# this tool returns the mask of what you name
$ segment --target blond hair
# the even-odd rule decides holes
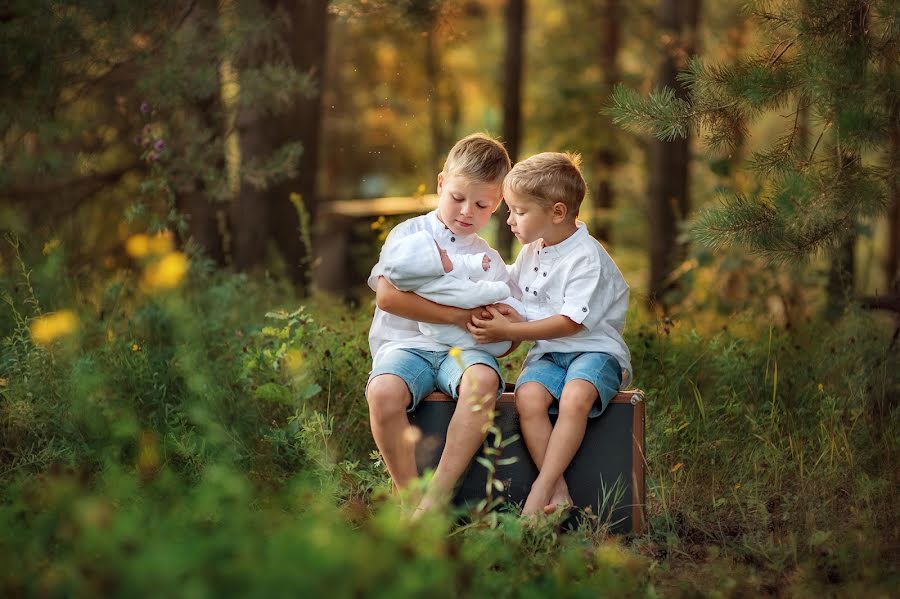
[[[498,183],[507,175],[512,165],[507,151],[500,142],[483,133],[476,133],[465,137],[457,142],[450,151],[444,165],[443,176],[460,175],[476,181],[491,183]]]
[[[586,195],[586,184],[580,170],[581,158],[578,153],[568,153],[544,152],[530,157],[516,164],[505,178],[503,186],[504,194],[509,191],[529,198],[545,208],[549,208],[559,202],[565,205],[570,216],[577,216],[581,203]]]

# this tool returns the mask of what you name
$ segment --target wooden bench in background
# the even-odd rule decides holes
[[[583,443],[566,472],[565,477],[575,505],[583,510],[587,508],[603,522],[608,522],[612,531],[617,533],[640,532],[644,528],[645,476],[644,396],[641,390],[619,392],[600,418],[590,419]],[[504,482],[503,495],[508,503],[523,504],[538,472],[521,437],[513,394],[509,387],[498,402],[496,422],[504,440],[518,433],[520,438],[503,449],[502,458],[517,457],[516,463],[497,466],[495,478]],[[417,447],[417,463],[420,471],[436,467],[444,446],[447,428],[456,404],[446,395],[435,393],[426,398],[410,416],[411,423],[422,430],[422,438]],[[474,459],[459,488],[453,502],[458,505],[474,503],[484,498],[488,471]]]

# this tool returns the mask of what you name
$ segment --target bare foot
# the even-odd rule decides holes
[[[551,490],[545,489],[536,481],[532,486],[522,511],[522,517],[528,517],[533,516],[543,512],[543,507],[548,503],[551,494]]]
[[[410,521],[415,522],[424,517],[426,513],[444,507],[444,502],[432,492],[426,492],[417,506],[412,512],[410,516]]]
[[[548,502],[543,509],[544,513],[549,515],[557,511],[565,511],[573,506],[573,501],[569,493],[568,488],[564,480],[560,478],[560,481],[555,488],[553,493]]]

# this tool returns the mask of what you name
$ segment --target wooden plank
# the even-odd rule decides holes
[[[321,209],[326,214],[358,218],[376,216],[394,216],[406,214],[419,214],[431,211],[437,207],[438,196],[434,194],[408,197],[401,196],[363,199],[339,200],[323,203]]]

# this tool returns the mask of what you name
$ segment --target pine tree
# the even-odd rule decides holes
[[[737,243],[775,263],[801,260],[821,250],[836,252],[854,238],[860,220],[881,215],[891,200],[897,160],[891,154],[891,140],[900,127],[897,108],[900,97],[900,63],[898,56],[900,5],[890,0],[797,0],[786,2],[759,0],[749,3],[746,9],[767,31],[770,42],[767,51],[720,65],[694,58],[679,78],[691,91],[686,99],[678,98],[671,88],[656,89],[646,98],[619,85],[614,92],[608,112],[617,124],[636,129],[648,128],[658,139],[671,140],[697,131],[712,151],[726,154],[746,137],[749,123],[769,111],[787,112],[784,134],[767,149],[754,153],[747,164],[758,177],[758,191],[750,194],[735,192],[723,198],[719,206],[700,212],[693,230],[698,239],[714,247]],[[812,134],[804,135],[804,114],[810,114]]]

